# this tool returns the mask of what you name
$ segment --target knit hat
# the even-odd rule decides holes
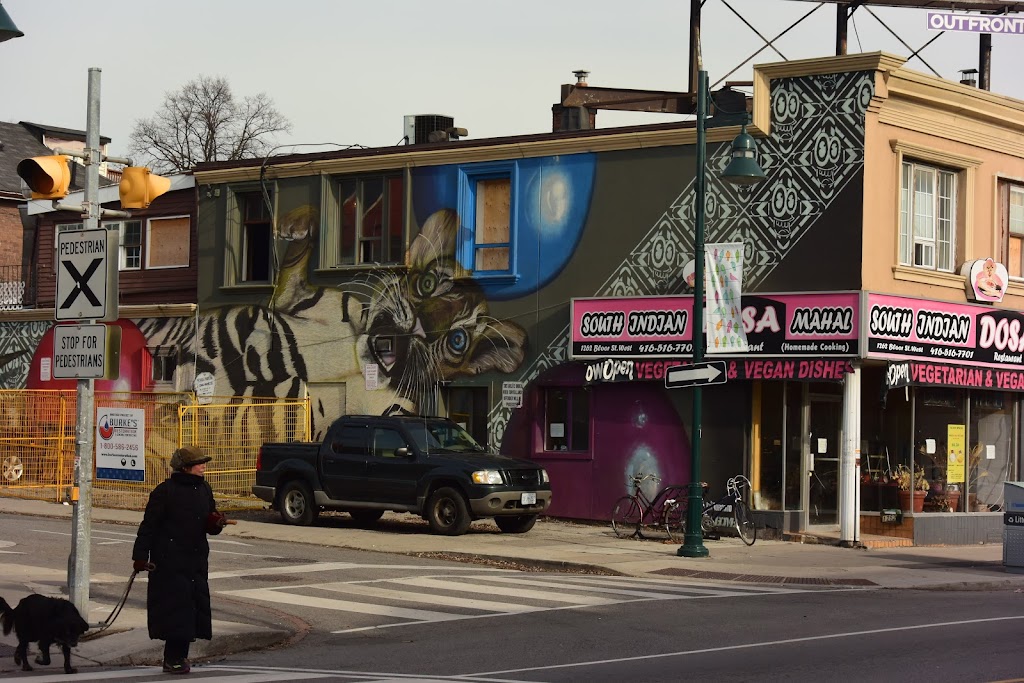
[[[200,446],[193,445],[181,447],[174,452],[171,458],[170,463],[172,470],[181,471],[192,466],[208,462],[213,459],[205,453]]]

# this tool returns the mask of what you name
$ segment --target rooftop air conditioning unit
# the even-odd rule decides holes
[[[404,116],[405,128],[404,134],[408,144],[420,144],[451,139],[457,139],[457,135],[446,134],[448,130],[454,128],[454,117],[433,114],[431,115],[408,115]],[[434,135],[435,140],[431,138],[431,133],[440,133],[444,135]]]

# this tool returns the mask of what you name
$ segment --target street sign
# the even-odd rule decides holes
[[[666,369],[665,377],[665,388],[679,388],[700,385],[721,384],[727,381],[725,361],[711,361]]]
[[[54,379],[117,379],[119,375],[121,328],[115,325],[109,327],[101,324],[93,325],[59,325],[54,328],[53,337],[53,356],[52,375]]]
[[[57,266],[55,320],[117,320],[117,272],[116,262],[108,256],[112,253],[117,254],[117,232],[104,229],[61,231],[57,237]]]

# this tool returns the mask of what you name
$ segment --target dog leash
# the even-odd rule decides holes
[[[98,629],[92,633],[88,633],[81,637],[80,640],[89,640],[98,636],[113,624],[126,602],[134,581],[139,571],[134,569],[120,599],[106,620],[100,623]]]

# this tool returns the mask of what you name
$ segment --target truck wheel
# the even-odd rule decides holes
[[[385,511],[376,509],[357,509],[355,510],[350,510],[349,513],[357,525],[362,526],[373,526],[382,516]]]
[[[283,521],[287,524],[305,526],[312,524],[319,514],[319,510],[315,504],[311,488],[302,480],[292,480],[285,484],[280,495],[279,511]]]
[[[433,533],[452,536],[464,534],[467,530],[471,522],[466,502],[460,492],[450,487],[443,487],[436,490],[428,500],[425,516]]]
[[[499,516],[494,518],[495,523],[503,533],[524,533],[533,528],[539,515],[533,515]]]

